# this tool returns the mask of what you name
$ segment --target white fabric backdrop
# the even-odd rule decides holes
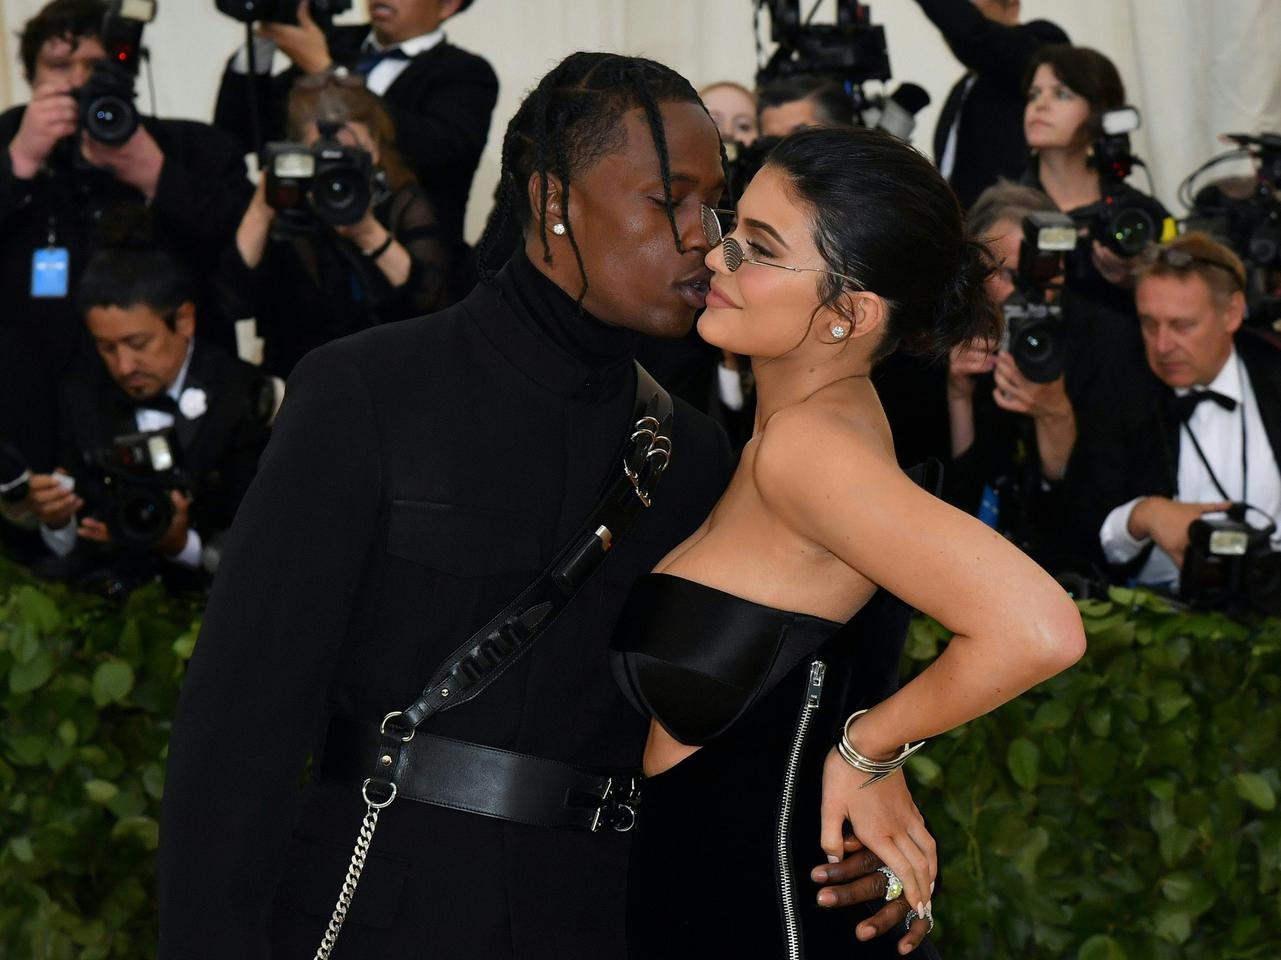
[[[1150,164],[1159,197],[1179,214],[1174,194],[1181,177],[1221,148],[1214,137],[1223,131],[1281,130],[1281,0],[1023,0],[1024,17],[1054,19],[1080,44],[1096,47],[1117,62],[1132,102],[1142,109],[1146,125],[1136,138],[1136,149]],[[651,56],[678,68],[698,86],[724,78],[750,84],[754,71],[751,0],[475,0],[473,8],[449,24],[450,40],[489,58],[503,85],[487,148],[469,205],[468,234],[474,239],[482,226],[497,177],[497,151],[505,125],[524,92],[559,58],[576,49],[611,49]],[[159,0],[160,12],[146,39],[152,52],[158,114],[209,119],[223,61],[240,39],[243,27],[215,13],[213,0]],[[928,153],[938,108],[961,69],[919,7],[910,0],[878,0],[872,4],[873,20],[886,26],[895,82],[909,80],[927,88],[934,101],[919,118],[915,144]],[[12,33],[42,5],[42,0],[0,0],[0,23],[7,27],[0,63],[0,95],[19,103],[27,97]]]

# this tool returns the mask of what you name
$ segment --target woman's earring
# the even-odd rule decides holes
[[[831,333],[834,339],[841,340],[846,336],[848,332],[846,327],[841,324],[832,326]]]
[[[566,227],[564,223],[555,223],[552,227],[552,232],[558,236],[562,236],[566,234]]]

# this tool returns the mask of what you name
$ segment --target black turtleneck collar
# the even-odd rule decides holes
[[[568,395],[590,396],[613,392],[627,381],[641,334],[604,323],[578,307],[575,300],[532,264],[520,247],[494,279],[495,291],[512,307],[513,319],[507,322],[520,328],[494,331],[504,352],[533,378]]]

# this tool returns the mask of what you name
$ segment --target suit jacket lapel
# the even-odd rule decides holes
[[[1246,369],[1264,427],[1275,459],[1281,465],[1281,381],[1281,352],[1276,349],[1269,340],[1243,333],[1236,338],[1237,349]]]

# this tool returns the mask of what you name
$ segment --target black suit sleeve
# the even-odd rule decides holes
[[[1027,69],[1033,55],[1046,41],[1025,27],[1009,27],[988,19],[968,0],[917,0],[919,6],[939,30],[955,56],[968,68],[1012,90],[1021,91]]]
[[[395,123],[397,146],[414,167],[430,166],[475,169],[487,139],[491,117],[498,95],[498,80],[489,64],[481,58],[471,55],[458,59],[455,67],[410,104],[393,95],[395,83],[385,99]]]
[[[161,956],[173,960],[268,959],[267,923],[293,821],[298,780],[320,726],[336,656],[357,587],[352,571],[358,569],[374,535],[382,485],[376,421],[368,388],[358,371],[330,346],[315,351],[299,365],[260,469],[233,526],[183,688],[170,742],[160,849]]]
[[[185,248],[199,262],[214,265],[229,238],[233,235],[252,192],[242,155],[234,139],[207,125],[189,121],[164,121],[154,131],[165,158],[152,208],[166,235]]]

